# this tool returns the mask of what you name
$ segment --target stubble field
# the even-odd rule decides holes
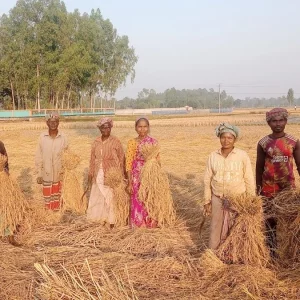
[[[198,259],[202,250],[206,248],[208,223],[206,221],[202,235],[199,235],[199,226],[202,219],[201,210],[203,191],[202,181],[207,158],[210,152],[218,148],[220,144],[214,133],[214,129],[219,122],[232,122],[240,127],[241,135],[235,146],[248,152],[255,171],[256,147],[258,140],[270,132],[262,114],[248,114],[243,115],[209,116],[199,116],[191,118],[175,118],[151,120],[151,135],[160,142],[162,167],[168,173],[177,213],[177,221],[174,229],[138,230],[134,232],[127,228],[109,230],[98,225],[85,222],[84,217],[55,215],[48,219],[43,212],[39,222],[35,222],[22,239],[23,247],[15,248],[4,241],[0,242],[0,268],[2,275],[0,281],[0,299],[211,299],[206,295],[202,295],[198,283],[201,278],[200,272],[193,268],[192,262]],[[39,135],[46,127],[45,122],[17,122],[9,123],[1,122],[0,127],[0,138],[5,144],[9,158],[11,176],[15,177],[28,200],[33,203],[42,203],[41,186],[37,185],[34,169],[34,157]],[[60,128],[68,137],[70,149],[80,156],[81,162],[77,169],[84,184],[89,163],[91,144],[99,133],[95,125],[97,121],[77,122],[65,122],[61,120]],[[116,120],[111,133],[120,139],[125,149],[128,140],[136,136],[133,120]],[[296,137],[300,136],[298,124],[289,124],[285,130]],[[231,299],[229,295],[220,295],[220,299]],[[254,299],[267,299],[262,296]],[[293,115],[294,121],[299,116]]]

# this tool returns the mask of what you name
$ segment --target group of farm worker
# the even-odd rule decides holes
[[[232,194],[239,195],[246,193],[253,196],[256,194],[262,196],[266,233],[266,240],[272,257],[276,257],[276,250],[277,246],[276,237],[276,231],[277,221],[271,212],[272,208],[273,198],[282,191],[295,188],[295,178],[293,170],[293,160],[295,162],[299,176],[300,174],[300,145],[299,140],[285,132],[288,116],[287,110],[283,108],[275,108],[266,113],[266,120],[272,132],[272,133],[260,139],[257,145],[256,174],[256,187],[255,183],[250,160],[248,154],[244,151],[235,147],[234,145],[239,136],[239,130],[236,126],[224,123],[219,125],[216,129],[216,135],[220,138],[221,148],[211,153],[208,160],[204,177],[204,197],[205,199],[204,210],[205,215],[211,214],[210,240],[209,245],[210,249],[217,249],[222,242],[228,235],[228,231],[224,230],[224,226],[228,228],[224,220],[229,209],[227,196]]]
[[[220,140],[221,148],[213,152],[209,156],[204,176],[204,215],[211,215],[210,238],[209,245],[210,249],[217,249],[228,233],[223,229],[226,210],[227,195],[237,194],[261,195],[265,204],[271,203],[273,198],[281,191],[295,188],[295,179],[293,171],[293,159],[300,175],[300,147],[299,140],[284,132],[288,117],[287,109],[281,108],[275,108],[266,113],[266,120],[272,132],[259,141],[257,147],[256,174],[256,188],[249,156],[246,152],[235,147],[235,143],[239,136],[239,130],[236,126],[226,123],[220,124],[216,129],[216,135]],[[150,218],[145,206],[139,198],[139,191],[141,180],[141,171],[145,161],[141,150],[144,145],[157,145],[158,141],[149,135],[150,129],[149,119],[142,117],[138,118],[135,123],[136,137],[128,141],[126,155],[119,139],[111,134],[113,123],[112,118],[104,117],[96,124],[101,133],[92,144],[88,177],[91,184],[91,189],[87,211],[87,218],[94,221],[100,221],[113,227],[115,222],[115,214],[113,206],[113,189],[105,184],[104,180],[106,172],[111,168],[119,168],[127,182],[127,191],[130,195],[130,209],[129,224],[132,228],[139,227],[156,228],[156,222]],[[54,113],[47,116],[48,130],[40,135],[36,156],[37,182],[43,185],[43,194],[46,208],[52,210],[59,210],[63,202],[61,198],[62,153],[68,146],[67,138],[59,129],[59,116]],[[268,216],[270,205],[264,205],[265,211],[266,239],[272,255],[276,253],[276,218]],[[7,156],[5,148],[1,141],[0,150],[2,155]],[[3,171],[8,172],[8,163]],[[156,160],[160,159],[158,154]]]

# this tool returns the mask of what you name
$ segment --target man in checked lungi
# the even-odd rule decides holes
[[[36,153],[35,162],[38,176],[37,181],[38,184],[43,184],[43,194],[46,208],[52,210],[59,210],[61,205],[61,183],[60,179],[62,171],[62,164],[61,160],[63,151],[68,147],[68,144],[66,136],[58,130],[59,124],[59,118],[58,114],[52,113],[46,117],[46,122],[48,127],[48,131],[42,133],[39,138],[39,141]]]

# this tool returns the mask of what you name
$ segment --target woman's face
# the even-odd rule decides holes
[[[140,119],[136,125],[136,131],[140,137],[144,137],[147,136],[147,135],[149,131],[149,125],[147,121],[142,119],[141,120]]]
[[[99,128],[100,131],[102,136],[105,137],[109,137],[111,132],[111,128],[110,124],[106,123],[102,125]]]
[[[230,149],[234,147],[235,139],[234,135],[230,134],[232,133],[227,132],[223,133],[220,137],[220,142],[223,149]]]

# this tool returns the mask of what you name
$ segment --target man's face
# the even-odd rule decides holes
[[[273,132],[275,133],[279,133],[284,132],[285,127],[287,123],[287,119],[281,116],[276,116],[278,117],[273,117],[268,123],[268,124]]]
[[[57,130],[59,125],[59,120],[57,119],[52,118],[47,121],[47,125],[50,130]]]
[[[111,132],[111,126],[107,123],[105,124],[104,124],[99,128],[102,136],[105,137],[109,137]]]

